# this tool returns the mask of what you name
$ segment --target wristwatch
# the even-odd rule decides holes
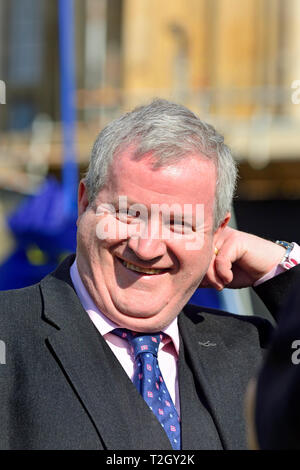
[[[279,264],[281,266],[285,269],[289,269],[295,265],[295,264],[294,260],[291,260],[290,257],[292,251],[294,247],[294,243],[292,243],[285,241],[277,240],[275,243],[285,248],[286,250],[285,254],[283,258]]]

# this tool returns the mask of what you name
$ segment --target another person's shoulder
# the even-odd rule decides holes
[[[279,320],[265,361],[257,379],[256,394],[254,388],[250,396],[248,406],[255,408],[255,415],[250,407],[249,420],[254,415],[258,445],[260,449],[267,449],[276,450],[281,449],[300,450],[300,432],[299,428],[300,416],[299,396],[300,392],[300,317],[299,313],[300,289],[295,288],[279,313]]]

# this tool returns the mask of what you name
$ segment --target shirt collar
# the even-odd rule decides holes
[[[76,292],[83,307],[86,311],[96,327],[102,336],[106,334],[111,332],[114,328],[119,328],[119,325],[116,324],[108,318],[98,309],[93,300],[89,294],[82,281],[78,271],[77,262],[76,257],[70,269],[70,275]],[[166,327],[161,331],[170,337],[174,345],[177,355],[179,355],[179,335],[177,317]]]

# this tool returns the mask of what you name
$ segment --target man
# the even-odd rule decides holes
[[[300,414],[299,400],[300,376],[300,337],[299,308],[300,294],[298,289],[293,291],[287,302],[281,310],[278,323],[271,342],[268,352],[258,376],[257,381],[251,380],[247,390],[248,441],[250,449],[287,450],[300,450],[300,434],[299,430]]]
[[[76,256],[68,257],[58,269],[33,287],[1,293],[0,335],[6,346],[6,362],[1,366],[0,447],[14,449],[233,449],[246,448],[243,408],[245,390],[250,377],[255,374],[261,360],[261,348],[265,346],[271,326],[259,318],[237,316],[186,304],[197,287],[209,285],[221,290],[224,286],[239,287],[257,284],[263,298],[272,295],[272,277],[287,252],[283,246],[228,228],[231,201],[235,185],[236,169],[229,150],[212,127],[202,122],[186,108],[160,99],[121,117],[106,127],[95,142],[87,176],[80,182],[78,194],[78,232]],[[147,350],[151,341],[157,344],[157,352],[149,355],[150,364],[135,348],[139,340]],[[283,285],[287,286],[292,275],[288,272],[281,275]],[[291,271],[300,273],[296,266]]]

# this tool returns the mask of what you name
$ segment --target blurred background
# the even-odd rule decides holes
[[[75,245],[76,182],[87,168],[91,148],[97,134],[109,121],[138,104],[148,102],[154,97],[162,97],[184,104],[223,133],[239,164],[240,177],[234,210],[238,228],[272,239],[300,240],[300,224],[298,220],[300,205],[300,92],[295,81],[300,80],[300,0],[115,0],[0,0],[0,79],[5,83],[5,102],[0,107],[0,289],[22,286],[37,280],[52,269]]]

